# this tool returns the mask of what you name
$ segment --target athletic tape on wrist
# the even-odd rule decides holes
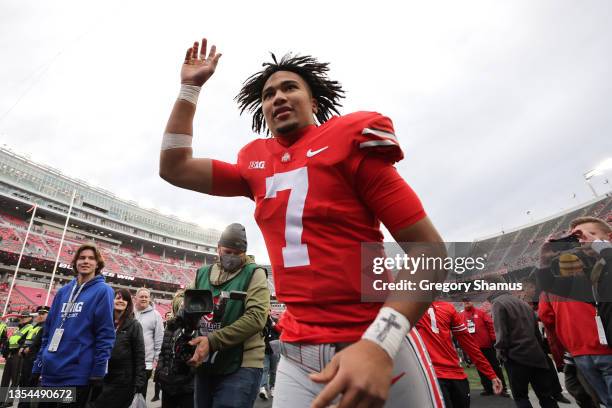
[[[383,348],[389,355],[393,359],[394,359],[401,345],[402,341],[408,333],[411,327],[410,323],[406,317],[394,309],[389,307],[382,307],[379,312],[375,320],[368,328],[362,336],[362,339],[366,339],[374,342]]]
[[[161,151],[166,150],[178,148],[191,148],[192,146],[193,137],[191,135],[168,133],[164,133],[162,140]]]
[[[181,84],[181,86],[178,98],[179,99],[185,100],[195,105],[197,104],[198,98],[201,88],[201,87],[190,85],[185,84]]]

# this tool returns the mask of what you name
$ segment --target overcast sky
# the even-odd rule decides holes
[[[246,77],[260,69],[270,50],[279,55],[289,51],[313,55],[332,64],[330,75],[341,82],[347,91],[343,112],[372,109],[391,117],[406,157],[397,168],[419,194],[430,217],[447,241],[467,241],[531,222],[593,198],[581,175],[612,155],[612,3],[608,1],[539,1],[401,2],[395,1],[221,2],[188,1],[156,2],[139,0],[65,1],[2,0],[0,8],[0,142],[36,160],[151,208],[218,229],[237,220],[247,226],[251,250],[262,263],[269,259],[253,217],[254,205],[247,199],[210,197],[171,187],[157,176],[160,137],[179,88],[179,70],[187,46],[204,35],[224,53],[216,73],[202,91],[195,121],[194,154],[233,162],[239,149],[253,138],[249,117],[240,117],[233,99]],[[610,172],[591,180],[599,194],[610,189]]]

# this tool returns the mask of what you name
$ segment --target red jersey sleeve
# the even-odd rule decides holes
[[[416,194],[412,189],[398,173],[396,169],[384,158],[378,157],[366,157],[361,163],[356,174],[356,187],[360,196],[363,201],[392,234],[411,225],[427,216],[421,202]]]
[[[343,117],[344,123],[350,131],[346,134],[350,135],[350,156],[348,163],[351,171],[354,175],[364,157],[371,156],[375,156],[391,164],[402,160],[404,156],[395,133],[392,121],[387,117],[375,112],[356,112]]]
[[[248,185],[241,175],[238,165],[216,160],[212,160],[212,194],[218,196],[243,196],[252,198],[252,194]]]
[[[496,378],[497,376],[492,367],[480,350],[469,333],[462,317],[458,312],[454,311],[453,316],[452,314],[451,328],[453,335],[457,340],[462,349],[467,353],[478,369],[490,379]]]

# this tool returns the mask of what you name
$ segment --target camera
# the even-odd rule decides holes
[[[186,361],[192,357],[195,351],[195,347],[187,343],[197,336],[197,330],[199,326],[199,322],[203,315],[213,312],[214,308],[212,292],[208,290],[198,289],[189,289],[185,291],[183,305],[176,317],[175,324],[181,328],[174,340],[173,349],[179,360]]]
[[[181,328],[174,340],[173,348],[175,356],[181,361],[185,362],[191,359],[195,351],[196,347],[189,344],[190,341],[197,337],[201,318],[207,314],[213,313],[212,325],[220,327],[228,300],[237,300],[244,301],[247,292],[237,291],[230,292],[222,291],[219,297],[218,303],[214,304],[212,292],[210,290],[198,289],[190,289],[185,291],[183,306],[177,315],[174,323]],[[216,355],[216,352],[205,361],[213,362]]]
[[[580,246],[579,241],[579,236],[576,234],[568,234],[562,236],[558,238],[551,238],[548,242],[555,243],[554,247],[553,247],[555,251],[563,251],[572,249]]]

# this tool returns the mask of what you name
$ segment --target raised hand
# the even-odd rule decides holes
[[[216,46],[212,45],[208,54],[206,57],[207,45],[207,41],[204,37],[202,40],[201,48],[197,41],[187,50],[184,62],[181,69],[181,83],[184,84],[198,86],[202,86],[214,73],[219,60],[222,54],[216,52]]]

